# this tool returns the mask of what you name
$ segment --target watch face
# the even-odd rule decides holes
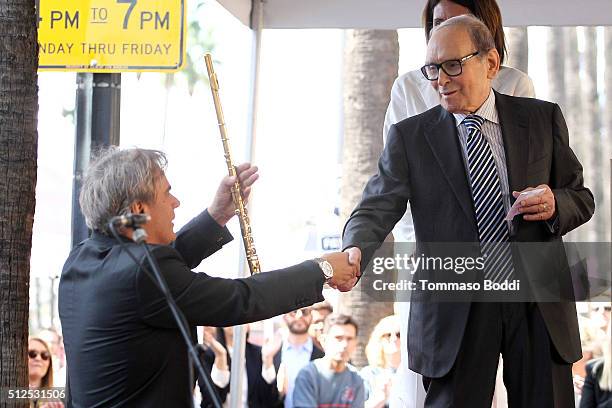
[[[321,263],[321,266],[323,270],[325,276],[329,278],[333,277],[333,268],[329,262],[327,261],[325,261]]]

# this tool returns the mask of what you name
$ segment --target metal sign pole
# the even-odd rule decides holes
[[[249,121],[247,133],[247,139],[246,160],[251,161],[254,155],[256,126],[258,92],[258,85],[260,66],[261,35],[263,26],[263,0],[253,0],[252,4],[251,27],[253,31],[252,63],[249,117]],[[242,382],[244,377],[243,372],[245,368],[244,359],[244,354],[246,339],[246,332],[243,327],[234,327],[234,346],[232,356],[230,387],[230,408],[241,408],[243,387]],[[243,250],[239,260],[239,268],[240,276],[247,276],[246,257]]]
[[[72,243],[73,247],[90,235],[79,205],[79,197],[83,177],[93,152],[100,148],[112,145],[119,145],[120,139],[120,102],[121,74],[115,73],[77,73],[77,79],[76,102],[75,106],[76,126],[75,149],[72,202]]]

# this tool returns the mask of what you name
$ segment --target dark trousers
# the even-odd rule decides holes
[[[552,343],[537,305],[533,303],[472,303],[466,328],[455,364],[448,374],[440,378],[422,378],[427,392],[425,407],[446,408],[491,408],[499,357],[500,352],[504,360],[503,375],[508,394],[509,408],[574,408],[574,399],[571,366],[559,357]]]

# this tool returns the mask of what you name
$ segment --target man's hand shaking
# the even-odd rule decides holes
[[[328,282],[329,286],[342,292],[350,291],[355,285],[358,279],[361,274],[360,269],[361,251],[357,248],[348,248],[345,252],[337,253],[332,253],[326,254],[321,257],[329,262],[332,266],[334,271],[332,279]]]

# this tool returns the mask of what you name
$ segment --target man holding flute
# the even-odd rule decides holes
[[[112,148],[101,153],[91,164],[84,181],[80,196],[80,205],[92,235],[73,249],[63,268],[59,291],[59,307],[67,358],[68,407],[124,406],[173,407],[191,406],[194,383],[190,383],[187,349],[161,292],[148,274],[144,250],[130,240],[132,231],[121,228],[121,246],[109,233],[108,223],[111,218],[129,213],[150,215],[150,221],[143,226],[154,256],[166,281],[194,336],[196,325],[229,326],[265,319],[321,301],[324,282],[333,287],[350,288],[359,273],[354,265],[349,265],[347,253],[333,253],[280,270],[255,275],[242,279],[225,279],[192,272],[192,268],[233,239],[224,225],[235,215],[231,189],[237,179],[228,176],[223,179],[211,205],[176,234],[173,230],[174,211],[180,204],[170,191],[170,185],[164,174],[166,159],[162,152],[142,149],[121,150]],[[252,185],[258,178],[257,167],[245,164],[237,166],[237,176],[241,184],[243,199],[247,199]],[[139,264],[133,262],[128,251],[134,255]]]

